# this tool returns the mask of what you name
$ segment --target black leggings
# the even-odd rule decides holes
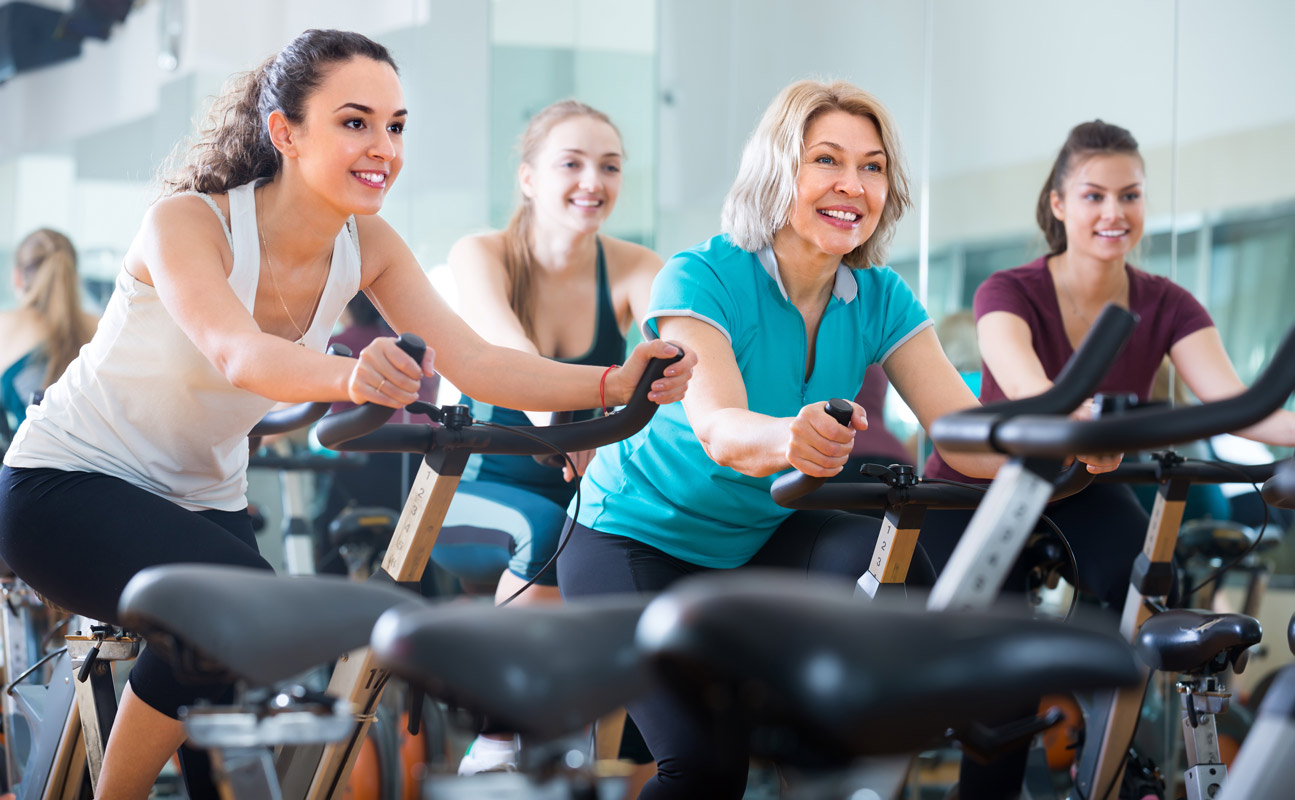
[[[670,693],[661,689],[627,707],[657,763],[658,774],[643,788],[639,798],[740,798],[745,790],[749,750],[745,741],[717,742],[712,728],[705,727]],[[565,598],[629,592],[656,593],[683,577],[710,570],[668,555],[648,545],[623,537],[601,533],[576,524],[558,564],[559,586]],[[759,552],[745,566],[790,568],[806,575],[811,573],[837,577],[846,591],[867,568],[881,526],[878,519],[843,512],[800,511],[788,518]],[[910,583],[929,585],[934,574],[919,545],[910,568]]]
[[[39,468],[5,468],[0,473],[0,555],[23,580],[52,601],[76,613],[114,624],[118,623],[117,604],[127,581],[142,569],[153,565],[184,563],[226,564],[271,570],[270,565],[260,555],[246,510],[193,512],[117,478],[100,474]],[[146,647],[135,663],[128,678],[135,694],[149,706],[175,719],[179,708],[201,698],[221,701],[229,696],[230,686],[218,685],[195,686],[178,682],[169,662]],[[182,748],[182,764],[191,795],[206,795],[208,781],[197,777],[206,759]]]

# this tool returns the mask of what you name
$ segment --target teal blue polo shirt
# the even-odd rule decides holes
[[[653,283],[645,336],[655,338],[660,317],[689,316],[716,327],[730,342],[746,388],[749,410],[774,417],[793,417],[809,402],[856,396],[868,365],[885,360],[893,351],[932,322],[905,282],[889,268],[851,269],[841,265],[817,337],[815,369],[806,382],[807,334],[801,314],[787,298],[771,248],[758,254],[741,250],[721,235],[670,259]],[[578,522],[589,528],[643,542],[682,560],[706,567],[726,568],[744,565],[792,512],[775,504],[768,493],[776,476],[752,477],[712,462],[690,427],[681,402],[660,407],[647,427],[631,438],[599,449],[583,478]]]

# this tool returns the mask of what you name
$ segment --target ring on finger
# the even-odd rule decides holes
[[[384,377],[377,386],[376,391],[381,394],[383,389],[387,381]]]

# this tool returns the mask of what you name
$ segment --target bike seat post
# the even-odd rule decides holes
[[[140,650],[140,640],[132,635],[108,625],[90,625],[88,636],[81,631],[66,637],[76,701],[78,707],[92,789],[96,789],[103,760],[104,748],[117,711],[117,702],[111,666],[113,662],[132,660],[137,657]]]
[[[1226,692],[1216,676],[1190,676],[1176,684],[1182,711],[1182,727],[1188,768],[1184,774],[1186,796],[1187,800],[1209,800],[1217,797],[1226,781],[1227,769],[1221,758],[1214,715],[1227,711],[1231,694]]]

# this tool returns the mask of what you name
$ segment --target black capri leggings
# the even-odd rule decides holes
[[[626,707],[657,762],[658,773],[638,795],[643,800],[667,798],[740,798],[745,789],[749,755],[745,741],[716,742],[713,729],[704,727],[668,692],[662,689]],[[625,537],[604,534],[575,523],[569,543],[557,562],[559,586],[565,598],[629,592],[657,593],[682,577],[711,570],[673,557],[653,547]],[[881,526],[878,519],[844,512],[800,511],[789,517],[745,567],[778,567],[839,578],[845,592],[867,568]],[[909,583],[930,586],[935,574],[919,544],[911,564]]]
[[[52,601],[76,613],[117,625],[117,606],[122,591],[132,576],[148,566],[182,563],[222,564],[271,570],[270,565],[260,555],[246,510],[193,512],[112,476],[41,468],[4,468],[0,473],[0,555],[20,578]],[[201,698],[222,702],[231,695],[227,684],[198,686],[178,682],[169,663],[146,647],[131,670],[129,681],[136,695],[151,707],[175,719],[179,708]],[[206,756],[182,747],[182,765],[191,797],[216,795],[206,776]]]

